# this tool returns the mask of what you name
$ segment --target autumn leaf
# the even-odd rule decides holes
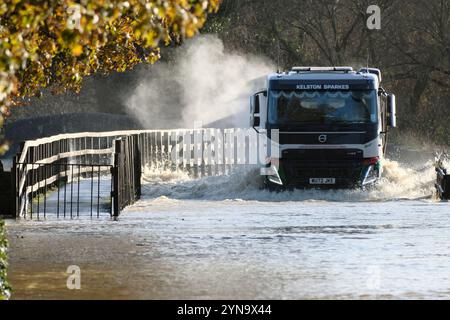
[[[83,52],[83,47],[79,44],[75,44],[72,48],[72,55],[76,57],[80,56]]]

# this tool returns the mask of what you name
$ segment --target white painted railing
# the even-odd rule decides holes
[[[46,191],[48,185],[53,184],[58,180],[68,176],[68,167],[60,164],[95,165],[114,166],[115,140],[126,137],[131,137],[137,141],[139,162],[142,166],[162,166],[175,170],[185,170],[197,176],[226,174],[233,167],[239,165],[254,165],[264,163],[269,145],[265,134],[259,134],[253,129],[232,128],[228,129],[199,128],[201,129],[141,130],[103,132],[89,132],[58,135],[26,142],[22,144],[21,150],[14,159],[12,172],[14,178],[15,210],[18,217],[26,214],[27,205],[35,193],[39,194],[43,187]]]

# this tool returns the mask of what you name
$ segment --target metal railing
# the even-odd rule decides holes
[[[14,199],[13,204],[13,209],[17,217],[34,218],[47,217],[48,214],[67,217],[79,216],[81,212],[90,216],[98,216],[104,212],[113,213],[113,202],[114,192],[112,184],[112,170],[114,159],[114,140],[133,133],[135,131],[116,131],[114,132],[65,134],[25,142],[21,146],[21,150],[13,160],[12,173]],[[48,201],[52,202],[56,194],[56,204],[48,207]],[[87,195],[85,192],[78,193],[79,187],[83,190],[90,190]],[[74,199],[74,187],[77,191]],[[91,181],[90,186],[86,181]],[[70,193],[66,192],[69,187]],[[84,201],[87,196],[88,202]]]
[[[46,218],[48,213],[54,214],[57,218],[62,217],[80,217],[80,214],[99,217],[101,212],[107,211],[112,215],[112,202],[111,183],[112,179],[102,179],[105,175],[110,175],[112,166],[108,165],[88,164],[51,163],[49,164],[26,164],[29,168],[27,181],[23,196],[16,199],[18,206],[25,217],[27,213],[30,220],[35,216],[38,220],[42,217]],[[26,165],[20,163],[17,165]],[[102,211],[99,209],[102,205]]]
[[[225,129],[215,129],[203,128],[201,129],[183,129],[146,132],[139,134],[140,149],[142,154],[142,163],[150,167],[155,166],[162,166],[166,169],[179,170],[185,170],[195,176],[227,174],[236,165],[255,165],[265,161],[268,139],[266,135],[259,135],[255,130],[235,128]]]
[[[201,176],[227,174],[235,165],[259,164],[266,153],[259,154],[261,143],[267,147],[267,141],[260,139],[256,131],[243,129],[205,129],[142,130],[65,134],[26,142],[21,146],[21,150],[13,160],[12,174],[13,178],[14,211],[17,217],[47,217],[51,212],[58,217],[79,217],[81,213],[96,217],[105,211],[117,218],[123,208],[133,203],[140,197],[142,168],[156,166],[172,170],[184,170],[197,177]],[[53,200],[56,204],[48,205]]]
[[[112,215],[117,218],[122,210],[127,206],[133,204],[141,195],[141,158],[139,150],[138,135],[131,135],[115,140],[115,152],[114,157],[113,178],[114,201]]]

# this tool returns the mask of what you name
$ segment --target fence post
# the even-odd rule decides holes
[[[134,155],[135,159],[134,164],[135,180],[135,184],[136,192],[135,196],[138,200],[141,196],[141,185],[142,167],[141,154],[141,150],[140,143],[139,145],[137,138],[140,136],[136,135],[135,136],[136,140],[134,146],[135,144],[135,153]]]
[[[114,220],[117,220],[120,213],[119,200],[120,195],[119,182],[119,166],[121,165],[120,161],[121,145],[121,141],[122,140],[118,139],[114,141],[115,145],[114,161],[114,165],[112,169],[113,187],[113,216]]]
[[[16,216],[14,217],[18,218],[18,200],[17,183],[18,185],[17,178],[17,156],[14,156],[11,171],[11,186],[12,188],[11,192],[12,210],[11,215]]]

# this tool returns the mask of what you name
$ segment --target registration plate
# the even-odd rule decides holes
[[[332,185],[336,183],[336,179],[334,178],[310,178],[310,184],[317,185]]]

